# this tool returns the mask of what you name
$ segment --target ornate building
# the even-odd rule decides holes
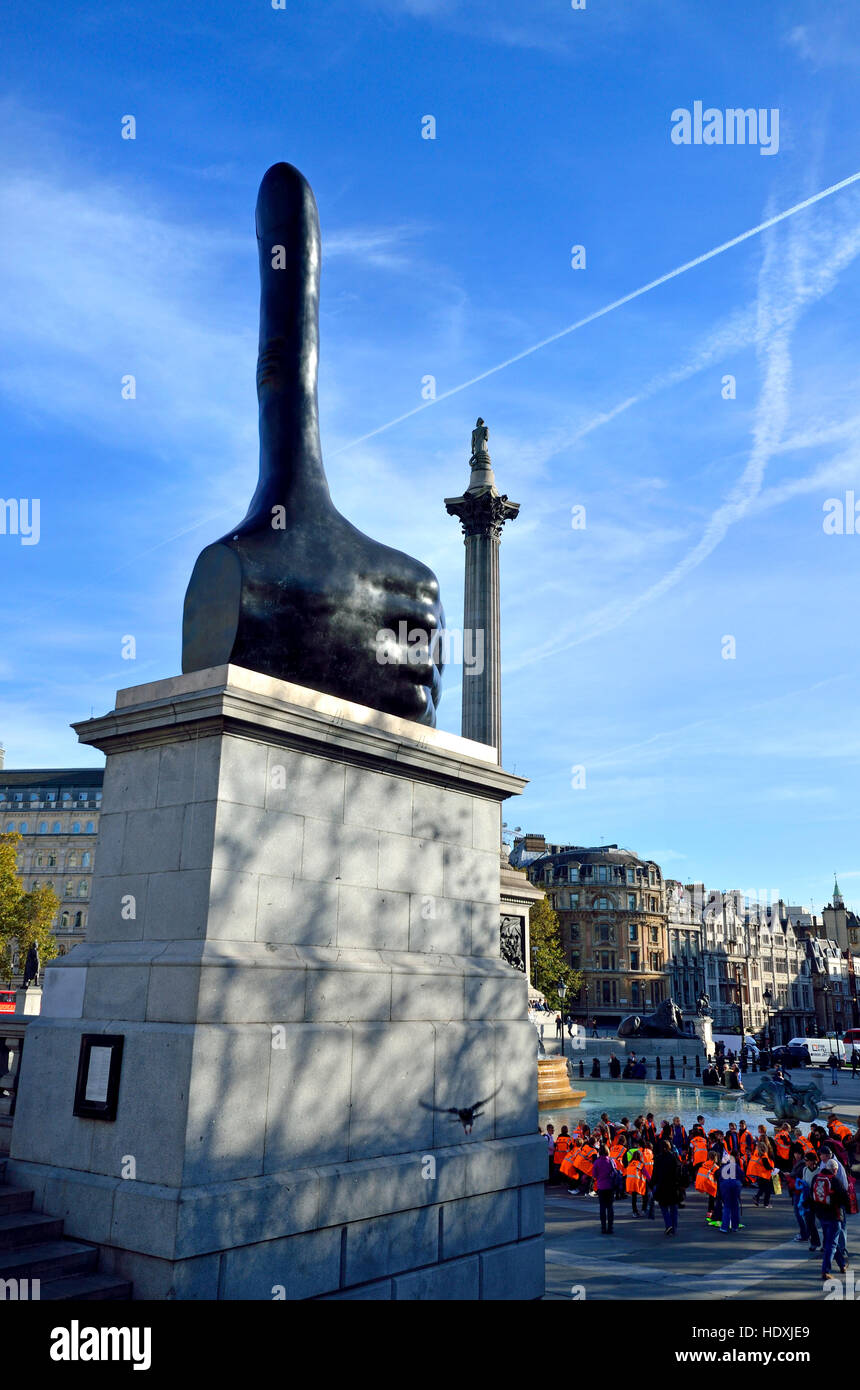
[[[571,1012],[608,1026],[615,1025],[627,1014],[639,1010],[652,1011],[670,992],[666,970],[667,945],[665,885],[660,867],[653,861],[641,861],[633,852],[614,845],[595,847],[547,845],[542,835],[530,834],[516,841],[510,857],[513,867],[525,867],[532,882],[543,888],[559,918],[564,953],[572,968],[584,971],[584,983],[578,999],[571,1001]]]
[[[102,795],[103,769],[60,769],[0,770],[0,827],[5,832],[19,832],[23,838],[18,848],[19,873],[27,891],[36,886],[52,886],[61,902],[53,926],[62,955],[85,938]]]
[[[818,922],[802,909],[782,902],[762,903],[735,889],[728,892],[709,890],[701,883],[683,885],[673,880],[667,881],[669,957],[673,995],[689,1019],[702,989],[709,997],[714,1033],[750,1033],[774,1045],[816,1032],[811,970],[804,937]]]

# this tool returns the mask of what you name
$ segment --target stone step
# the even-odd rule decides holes
[[[0,1216],[0,1252],[16,1250],[23,1247],[61,1239],[63,1235],[63,1219],[24,1210]]]
[[[0,1278],[38,1278],[44,1282],[78,1273],[96,1273],[98,1258],[98,1249],[66,1238],[23,1247],[16,1250],[0,1251]]]
[[[32,1210],[33,1191],[0,1184],[0,1215],[6,1215],[15,1212]]]
[[[127,1301],[131,1299],[132,1286],[130,1282],[97,1272],[90,1274],[76,1274],[50,1280],[40,1286],[40,1301],[53,1300],[98,1301]]]

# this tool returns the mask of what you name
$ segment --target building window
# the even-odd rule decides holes
[[[74,925],[76,929],[81,928],[83,924],[83,915],[81,911],[77,911],[75,915],[75,920]]]
[[[61,913],[60,925],[62,930],[68,929],[69,923],[69,912],[65,910]]]
[[[595,900],[593,907],[596,910],[611,910],[612,905],[608,899],[604,897]]]
[[[598,882],[607,882],[607,866],[601,864],[598,868]]]
[[[77,853],[73,851],[68,855],[67,863],[67,867],[76,867],[78,862],[77,857]]]
[[[71,881],[67,881],[65,885],[65,897],[74,896],[74,883]]]
[[[634,950],[630,952],[630,966],[631,970],[638,971],[640,967],[639,964],[640,955],[638,950]]]
[[[78,897],[86,897],[88,893],[88,885],[87,880],[80,880],[78,887]]]
[[[628,893],[627,898],[628,911],[635,911],[636,907],[636,898],[635,893]]]
[[[579,893],[570,893],[569,896],[570,907],[573,909],[578,907],[579,903]]]
[[[628,884],[635,884],[635,876],[633,868],[628,867],[626,871],[626,880]]]
[[[635,923],[630,923],[628,927],[628,938],[631,943],[634,943],[638,941],[638,925]]]
[[[91,862],[91,854],[88,850],[82,854],[81,863],[83,867],[89,867]]]
[[[611,943],[614,939],[614,935],[611,928],[607,925],[602,924],[599,928],[599,939],[601,943]]]
[[[605,952],[601,952],[600,961],[600,968],[607,971],[615,969],[615,962],[614,953],[603,951]]]
[[[80,833],[80,822],[75,821],[71,827],[72,833]]]
[[[86,823],[86,833],[90,834],[94,833],[95,829],[93,820]]]
[[[39,822],[38,833],[43,834],[47,833],[48,825],[47,827],[47,822],[43,821]]]
[[[38,867],[42,867],[44,862],[44,856],[40,853],[35,856],[34,864]]]
[[[14,833],[15,829],[15,823],[10,821],[6,825],[6,833]]]
[[[25,820],[19,823],[19,829],[20,833],[25,834],[28,832],[28,824]]]
[[[31,891],[36,891],[39,887],[39,880],[33,880],[31,886]]]
[[[650,928],[650,940],[652,944],[657,944],[659,941],[659,935],[658,928],[652,925]]]
[[[572,969],[577,970],[580,968],[580,953],[577,951],[571,953],[571,965]]]
[[[580,928],[578,924],[572,923],[569,928],[570,934],[570,939],[573,941],[579,942],[580,938]]]
[[[640,985],[638,981],[633,981],[631,988],[631,1002],[634,1007],[638,1007],[641,1002],[641,998]]]
[[[53,823],[52,829],[52,833],[60,833],[61,829],[61,822],[57,821]]]

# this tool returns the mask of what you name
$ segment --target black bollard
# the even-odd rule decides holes
[[[655,1079],[659,1081],[662,1080],[661,1061],[659,1055],[656,1060],[656,1070]]]
[[[699,1078],[701,1075],[701,1071],[700,1058],[697,1053],[695,1061],[695,1075]]]
[[[583,1080],[585,1075],[584,1068],[584,1061],[580,1058],[579,1065],[579,1078]]]
[[[676,1076],[675,1065],[674,1057],[670,1057],[670,1071],[669,1080],[676,1080]]]

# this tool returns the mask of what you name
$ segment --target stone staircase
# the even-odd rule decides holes
[[[8,1185],[5,1181],[5,1162],[0,1161],[0,1280],[39,1280],[39,1300],[130,1300],[132,1292],[132,1283],[98,1272],[99,1252],[97,1247],[63,1236],[63,1220],[32,1211],[33,1192]]]

